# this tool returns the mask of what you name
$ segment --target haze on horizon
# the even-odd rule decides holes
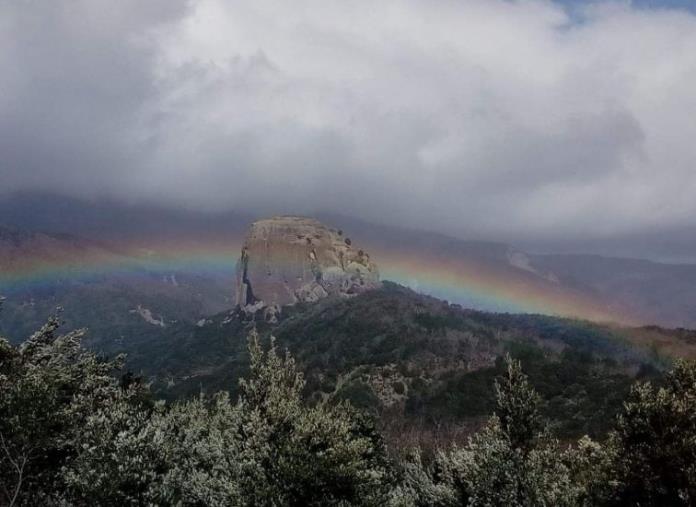
[[[406,0],[341,2],[330,0],[227,2],[220,0],[171,0],[141,1],[68,0],[47,3],[0,1],[0,192],[52,192],[73,197],[206,210],[242,210],[256,214],[332,212],[380,223],[426,229],[464,237],[502,239],[544,250],[626,250],[642,256],[696,257],[696,142],[696,13],[682,0],[585,2],[537,0]],[[670,246],[660,254],[650,251],[656,242]]]

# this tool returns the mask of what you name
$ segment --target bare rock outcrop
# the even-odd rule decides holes
[[[247,312],[264,311],[265,318],[270,321],[275,320],[282,307],[299,302],[313,302],[331,295],[349,296],[380,286],[378,269],[367,253],[355,246],[341,231],[327,227],[315,219],[291,216],[281,216],[257,221],[252,224],[245,240],[237,267],[236,292],[236,303]]]

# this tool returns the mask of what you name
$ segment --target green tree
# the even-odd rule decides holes
[[[667,375],[665,385],[658,389],[649,383],[639,383],[634,386],[618,419],[617,426],[610,439],[614,454],[612,479],[617,485],[613,503],[624,505],[694,505],[696,501],[696,361],[679,360],[676,364],[674,370]]]
[[[124,396],[109,407],[94,413],[89,419],[83,431],[81,441],[81,453],[66,470],[66,479],[71,488],[72,498],[81,503],[95,505],[199,505],[213,506],[243,505],[239,483],[241,477],[239,460],[240,448],[238,429],[240,421],[239,411],[223,392],[208,399],[204,397],[167,406],[159,402],[150,412],[129,402],[128,397]]]
[[[572,456],[560,448],[557,441],[550,436],[549,431],[539,412],[540,398],[529,383],[519,361],[513,360],[509,355],[505,357],[506,369],[505,374],[495,382],[496,400],[496,413],[484,429],[472,437],[464,448],[452,450],[447,458],[449,473],[462,501],[471,505],[546,506],[575,505],[579,493],[573,483],[569,464],[572,460]]]
[[[524,453],[532,449],[537,441],[546,431],[540,412],[541,399],[531,385],[522,370],[521,363],[507,355],[505,359],[506,370],[503,376],[495,381],[494,385],[496,396],[496,413],[500,429],[504,434],[513,449],[517,449]]]
[[[252,331],[249,342],[251,369],[249,376],[242,381],[242,393],[236,405],[223,393],[167,406],[160,403],[148,412],[132,402],[127,391],[110,405],[94,412],[87,420],[80,441],[82,451],[67,469],[66,480],[74,497],[81,502],[99,505],[211,505],[215,506],[258,505],[373,505],[385,496],[390,473],[383,444],[370,421],[346,404],[335,406],[325,404],[309,407],[302,398],[304,380],[290,355],[280,356],[273,345],[266,351],[260,346],[258,335]]]
[[[391,472],[382,441],[371,420],[344,403],[336,405],[321,403],[311,408],[303,399],[304,379],[290,355],[280,356],[273,344],[265,351],[254,331],[250,337],[251,374],[242,383],[242,394],[235,404],[225,392],[172,404],[152,403],[142,385],[130,376],[120,382],[115,374],[122,368],[123,358],[107,361],[81,348],[82,330],[59,335],[59,319],[53,316],[45,326],[18,347],[0,338],[0,505],[190,505],[223,506],[268,505],[375,505],[385,499]]]
[[[373,504],[385,495],[389,471],[385,450],[381,438],[368,418],[362,416],[346,403],[335,405],[324,403],[309,408],[301,399],[305,382],[290,354],[279,356],[273,343],[267,352],[260,346],[258,335],[252,331],[249,346],[251,361],[251,371],[248,379],[243,380],[239,404],[242,415],[241,435],[242,487],[246,498],[254,505],[266,505],[271,499],[281,505],[304,505]]]
[[[399,463],[398,477],[396,483],[392,489],[389,501],[390,507],[446,507],[461,505],[455,486],[450,475],[443,476],[443,468],[449,469],[449,455],[445,453],[440,453],[435,462],[430,466],[426,466],[423,462],[420,449],[413,449]]]
[[[77,442],[89,415],[122,394],[119,384],[113,374],[122,366],[122,357],[112,361],[104,361],[82,349],[80,343],[84,332],[80,330],[61,335],[57,331],[61,323],[56,315],[19,347],[11,346],[7,340],[0,338],[0,504],[17,505],[36,505],[59,501],[65,489],[61,468],[78,454]]]
[[[424,506],[428,505],[537,506],[577,505],[584,490],[572,481],[574,451],[561,449],[557,441],[550,436],[547,426],[539,414],[540,399],[529,383],[521,368],[521,363],[506,356],[506,373],[495,383],[497,410],[481,431],[473,435],[463,447],[453,446],[449,451],[440,451],[431,467],[424,468],[419,460],[411,460],[402,467],[403,484],[396,490],[392,500],[393,505]]]

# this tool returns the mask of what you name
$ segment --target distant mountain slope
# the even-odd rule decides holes
[[[96,242],[78,238],[72,235],[63,233],[50,233],[37,232],[9,227],[0,226],[0,283],[7,283],[20,278],[28,274],[32,271],[40,271],[44,266],[55,265],[61,265],[65,270],[65,277],[71,277],[70,270],[79,268],[84,261],[93,259],[103,262],[114,262],[119,255]]]
[[[696,265],[667,264],[628,258],[611,258],[594,255],[548,255],[530,254],[503,243],[461,240],[435,233],[375,225],[348,217],[328,215],[322,219],[339,227],[360,232],[360,241],[370,250],[381,267],[393,257],[405,258],[412,268],[393,274],[385,268],[386,277],[428,293],[473,307],[491,310],[521,311],[525,309],[514,307],[518,299],[539,297],[538,313],[552,313],[555,301],[559,302],[556,309],[572,311],[575,304],[579,310],[575,315],[586,318],[596,314],[599,320],[617,320],[637,324],[654,324],[670,327],[696,328]],[[496,292],[510,304],[496,308],[495,298],[477,298],[477,293]],[[506,284],[521,286],[520,297],[513,290],[507,292],[497,286]],[[448,281],[430,281],[436,273],[447,279],[447,273],[452,274]],[[473,292],[466,289],[468,281],[481,284]],[[457,280],[457,270],[465,270],[464,276]],[[467,271],[484,273],[479,277],[470,275]],[[458,282],[465,290],[456,290]]]
[[[378,266],[383,278],[406,285],[418,291],[474,308],[492,311],[539,313],[638,324],[654,324],[672,327],[696,327],[696,266],[662,264],[645,261],[581,255],[542,255],[530,254],[504,243],[464,240],[430,232],[377,225],[347,217],[320,214],[319,218],[329,225],[342,229],[367,251]],[[7,248],[0,250],[0,279],[20,276],[25,263],[58,262],[53,256],[65,255],[65,264],[82,268],[87,257],[111,263],[114,254],[127,258],[140,257],[147,251],[166,258],[150,264],[159,275],[195,276],[197,280],[196,291],[206,297],[208,283],[212,293],[219,294],[223,283],[233,292],[230,274],[238,258],[244,232],[255,217],[240,212],[206,213],[103,202],[86,202],[52,196],[24,195],[0,199],[0,223],[22,230],[49,231],[52,238],[35,242],[20,255]],[[57,254],[52,253],[51,241],[56,241],[55,233],[79,236],[83,243],[71,247],[62,242]],[[198,314],[200,307],[185,309],[187,315]],[[222,301],[216,294],[214,308],[219,309]]]
[[[91,344],[105,351],[121,350],[123,343],[154,334],[166,334],[168,325],[181,321],[196,322],[204,316],[227,309],[232,305],[233,262],[227,274],[152,270],[147,263],[139,264],[129,257],[103,243],[66,234],[52,234],[0,227],[0,295],[7,297],[0,316],[0,332],[18,341],[36,329],[61,306],[67,326],[74,328],[86,327],[92,329]]]
[[[671,327],[696,327],[696,265],[663,264],[637,259],[610,258],[593,255],[533,255],[530,264],[541,273],[551,273],[562,285],[588,293],[593,292],[599,294],[606,300],[620,302],[629,314],[638,315],[643,323],[655,323]]]

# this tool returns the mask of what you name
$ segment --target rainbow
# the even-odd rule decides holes
[[[415,290],[465,307],[494,312],[541,314],[576,318],[608,323],[635,324],[636,320],[626,312],[559,285],[534,274],[510,267],[506,269],[485,262],[459,258],[449,258],[427,253],[401,250],[397,252],[373,250],[373,258],[380,268],[381,278],[399,283]]]
[[[107,248],[94,247],[82,248],[55,253],[51,252],[45,255],[39,254],[0,263],[0,293],[33,288],[48,287],[58,282],[65,281],[87,282],[110,276],[136,276],[182,272],[202,274],[230,274],[234,272],[241,245],[238,241],[224,242],[198,239],[184,242],[180,241],[160,241],[155,244],[142,242],[134,242]]]
[[[496,312],[529,313],[574,317],[596,321],[628,324],[636,322],[623,312],[519,269],[504,269],[500,266],[467,259],[445,257],[413,249],[372,248],[368,249],[380,269],[381,278],[405,285],[418,292],[440,298],[467,307]],[[49,286],[59,281],[90,281],[113,275],[134,276],[183,272],[232,275],[242,244],[241,237],[218,242],[214,237],[183,241],[179,239],[138,241],[107,248],[85,248],[56,255],[48,255],[17,259],[10,263],[0,264],[0,294],[22,289]]]

